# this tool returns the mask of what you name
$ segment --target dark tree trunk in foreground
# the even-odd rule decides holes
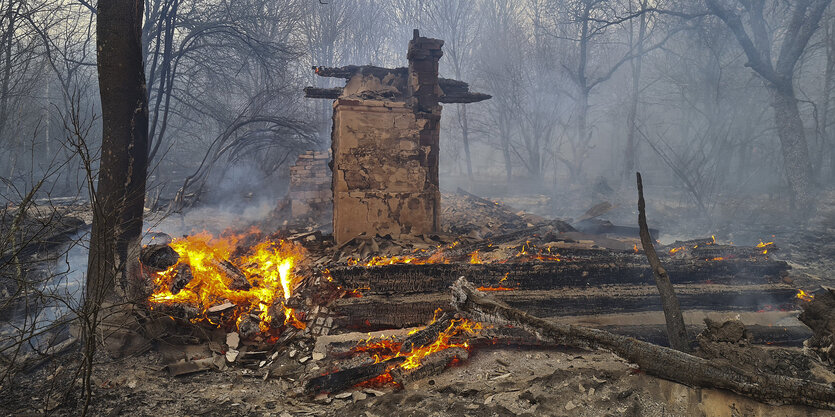
[[[141,40],[143,0],[99,0],[97,11],[97,58],[101,101],[103,133],[98,181],[93,200],[94,214],[89,256],[87,295],[88,307],[95,307],[117,293],[129,299],[136,295],[130,281],[138,265],[147,168],[148,108]]]

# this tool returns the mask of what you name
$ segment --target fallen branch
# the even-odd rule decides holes
[[[541,340],[584,349],[606,349],[635,364],[648,374],[691,386],[724,389],[767,403],[778,404],[797,404],[827,409],[835,409],[835,386],[784,376],[748,372],[724,361],[709,361],[683,352],[600,330],[578,326],[552,323],[525,313],[478,291],[462,277],[452,287],[452,304],[459,311],[473,320],[500,325],[511,325],[525,329]]]
[[[636,172],[639,201],[638,199],[640,237],[643,249],[652,269],[661,300],[666,322],[668,339],[671,347],[682,352],[691,352],[690,341],[684,322],[679,303],[666,270],[661,266],[659,258],[654,248],[647,224],[641,174]]]

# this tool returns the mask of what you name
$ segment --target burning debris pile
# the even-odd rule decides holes
[[[302,246],[283,240],[260,240],[261,232],[252,231],[246,235],[235,235],[216,237],[203,233],[177,239],[166,245],[152,245],[144,249],[142,261],[153,281],[153,292],[149,298],[151,305],[157,307],[169,306],[185,310],[192,321],[204,321],[225,328],[232,328],[245,335],[252,335],[257,332],[272,334],[286,326],[304,329],[304,324],[295,317],[294,309],[289,306],[293,291],[300,282],[295,273],[305,259],[305,251]]]
[[[228,233],[218,236],[200,233],[144,247],[141,260],[150,287],[148,306],[153,313],[174,319],[177,328],[196,328],[173,344],[205,346],[197,353],[169,354],[168,370],[173,376],[234,366],[263,378],[278,378],[292,382],[296,393],[314,396],[334,395],[357,386],[373,389],[389,386],[404,386],[468,359],[470,349],[480,344],[550,344],[521,329],[489,326],[482,318],[450,311],[448,289],[462,275],[503,302],[543,317],[575,316],[610,311],[615,313],[658,309],[646,261],[634,237],[584,235],[562,221],[544,221],[486,239],[470,236],[433,235],[398,241],[389,236],[357,237],[337,247],[329,237],[315,231],[285,231],[268,235],[255,229],[240,233]],[[751,247],[723,245],[710,238],[675,243],[659,250],[686,308],[749,311],[773,309],[796,310],[801,298],[783,279],[789,266],[768,256],[778,248],[771,242]],[[414,327],[410,333],[396,332],[386,337],[350,337],[343,344],[327,342],[328,335]],[[780,340],[771,333],[750,338]],[[764,299],[775,307],[762,306]]]

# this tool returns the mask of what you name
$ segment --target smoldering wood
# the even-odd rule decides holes
[[[640,231],[640,237],[643,249],[652,269],[665,317],[670,346],[685,353],[690,351],[690,339],[685,326],[682,312],[668,273],[662,265],[653,245],[647,224],[644,195],[641,174],[637,172],[638,206],[638,220]]]
[[[644,255],[630,251],[607,251],[592,249],[560,250],[561,262],[534,262],[478,264],[398,264],[369,267],[330,267],[331,276],[337,284],[348,290],[360,290],[364,295],[413,294],[445,291],[459,276],[464,276],[478,286],[496,286],[504,277],[503,286],[520,290],[551,290],[560,288],[631,284],[636,285],[654,284],[650,268]],[[737,285],[753,285],[778,282],[789,269],[787,262],[756,258],[734,258],[717,261],[700,258],[687,259],[665,257],[665,265],[674,285],[707,283]]]
[[[434,322],[405,339],[401,346],[400,353],[408,353],[416,349],[429,345],[438,339],[439,334],[448,328],[451,323],[451,318],[448,313],[443,312],[441,316]]]
[[[651,344],[600,330],[571,325],[555,324],[530,315],[478,291],[462,277],[452,288],[453,305],[463,314],[479,322],[521,327],[535,334],[537,338],[581,349],[606,349],[627,360],[636,364],[648,374],[691,386],[724,389],[770,404],[796,404],[835,410],[835,386],[791,377],[747,371],[723,360],[707,360],[677,350]]]
[[[439,374],[445,370],[455,360],[463,361],[469,358],[469,352],[463,348],[455,347],[442,350],[428,355],[421,360],[420,365],[416,368],[409,370],[398,367],[390,371],[393,381],[401,385],[405,385],[411,382],[415,381]]]
[[[140,261],[142,265],[160,270],[164,270],[176,264],[179,260],[179,254],[167,244],[151,244],[142,248],[140,255]]]
[[[176,294],[180,292],[187,285],[191,282],[194,277],[191,269],[190,265],[184,263],[177,267],[177,268],[169,289],[172,294]]]
[[[314,395],[322,393],[334,393],[342,391],[355,385],[375,378],[383,374],[391,368],[404,362],[407,359],[403,357],[396,357],[380,362],[343,370],[311,379],[305,385],[305,391],[307,394]]]
[[[223,271],[227,277],[231,278],[231,282],[228,287],[230,290],[249,290],[252,286],[246,278],[243,272],[239,268],[229,261],[224,259],[216,259],[212,261],[214,265]]]
[[[823,288],[822,290],[815,293],[813,300],[802,302],[803,311],[798,318],[811,329],[813,334],[804,344],[822,360],[835,365],[835,289],[829,288]]]
[[[524,308],[541,317],[579,316],[606,313],[630,313],[661,310],[661,301],[655,286],[645,285],[637,287],[625,285],[584,288],[557,288],[547,291],[497,291],[493,293],[495,297],[516,308]],[[444,293],[439,292],[429,294],[395,295],[371,295],[355,298],[335,300],[331,307],[335,315],[334,323],[342,328],[358,331],[369,331],[420,326],[432,319],[435,309],[448,307],[448,298]],[[750,287],[737,287],[706,285],[698,285],[679,287],[678,292],[681,307],[690,310],[725,311],[751,311],[796,310],[796,290],[785,284],[775,284]]]

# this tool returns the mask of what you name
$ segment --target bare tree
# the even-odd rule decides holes
[[[102,146],[97,185],[93,195],[93,222],[89,257],[86,308],[94,324],[97,320],[96,311],[103,302],[118,293],[127,298],[136,297],[136,282],[130,282],[138,277],[138,257],[142,227],[147,164],[148,112],[141,39],[141,26],[144,3],[140,0],[130,2],[101,0],[97,3],[97,39],[99,84],[102,107]]]
[[[813,181],[808,148],[794,84],[795,69],[810,39],[818,27],[824,12],[832,0],[804,0],[783,4],[776,2],[735,0],[729,5],[721,0],[705,0],[709,10],[725,23],[732,32],[744,51],[748,61],[746,65],[762,77],[771,91],[771,104],[774,110],[776,127],[781,143],[785,174],[793,195],[793,203],[800,209],[799,213],[811,210],[813,203]],[[782,27],[777,33],[770,33],[768,27],[772,25],[766,20],[767,10]],[[771,53],[777,49],[776,59]]]

